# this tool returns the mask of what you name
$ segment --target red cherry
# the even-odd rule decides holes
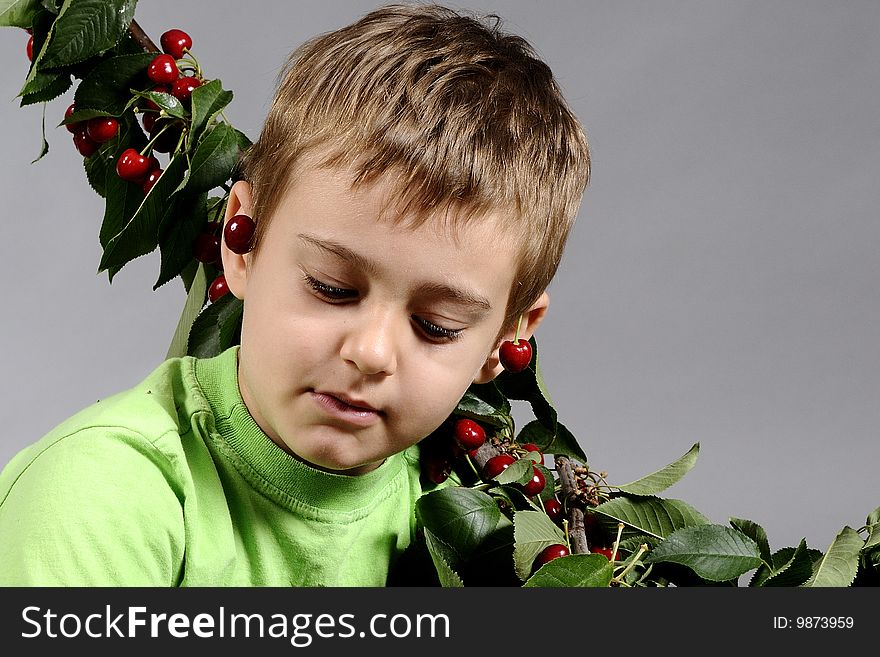
[[[522,486],[522,490],[527,496],[531,497],[540,493],[545,488],[546,480],[544,476],[537,467],[533,466],[533,475],[531,479]]]
[[[127,148],[119,157],[116,164],[116,171],[120,178],[127,181],[141,183],[150,171],[150,162],[149,158],[141,154],[133,148]]]
[[[229,288],[224,274],[221,274],[216,277],[209,287],[208,294],[209,299],[212,303],[229,292]]]
[[[75,134],[78,131],[80,124],[77,122],[73,123],[66,123],[65,126],[68,131]],[[74,113],[75,109],[74,104],[71,104],[66,110],[64,116],[65,121]]]
[[[98,117],[88,120],[86,129],[89,137],[94,141],[98,143],[103,143],[113,138],[118,133],[118,122],[115,118],[109,117]]]
[[[89,157],[95,153],[99,148],[99,144],[89,137],[85,128],[81,126],[73,135],[73,142],[79,153],[84,157]]]
[[[434,457],[435,458],[427,458],[423,460],[423,467],[426,477],[432,482],[436,484],[441,484],[448,478],[451,471],[451,465],[447,459]]]
[[[530,443],[525,443],[521,445],[522,449],[523,449],[527,452],[537,452],[539,456],[539,460],[536,462],[543,464],[543,454],[536,444],[529,442]]]
[[[584,527],[586,532],[590,532],[596,527],[598,522],[596,514],[591,512],[585,512],[584,515]]]
[[[191,76],[184,76],[174,81],[171,88],[171,94],[183,103],[185,104],[190,101],[191,95],[193,90],[202,84],[198,78]]]
[[[27,56],[30,62],[33,60],[33,36],[30,36],[27,42],[26,49]]]
[[[144,129],[148,134],[152,131],[158,117],[158,114],[154,112],[144,112],[142,115],[142,124]]]
[[[194,244],[193,251],[194,257],[200,262],[207,264],[212,264],[220,261],[221,257],[221,247],[220,238],[214,233],[212,229],[208,229],[198,235]]]
[[[485,442],[486,437],[485,430],[476,422],[467,418],[461,418],[456,423],[454,429],[454,436],[457,443],[460,447],[467,451],[477,449]]]
[[[483,472],[485,479],[493,479],[496,477],[508,467],[516,461],[514,457],[507,453],[503,453],[492,457],[486,463]]]
[[[167,54],[160,54],[153,59],[148,66],[147,71],[148,78],[155,83],[160,84],[172,84],[179,78],[180,74],[176,66],[175,58]]]
[[[187,33],[179,29],[170,29],[162,34],[160,38],[160,44],[164,52],[170,55],[175,59],[183,58],[184,50],[189,50],[192,46],[192,39]]]
[[[149,192],[158,180],[163,173],[163,169],[159,168],[153,168],[147,175],[143,182],[143,190],[145,195],[149,193]]]
[[[612,548],[608,547],[590,546],[590,552],[603,555],[610,561],[612,561]]]
[[[225,243],[230,250],[237,254],[244,254],[251,250],[252,246],[252,240],[255,229],[255,223],[249,216],[241,214],[237,214],[230,219],[225,225],[223,233]]]
[[[516,343],[509,341],[504,341],[501,346],[499,352],[500,362],[507,371],[514,373],[520,372],[526,368],[530,362],[532,357],[532,349],[530,344],[527,340],[518,339]]]
[[[167,129],[163,130],[164,126],[169,125],[169,119],[160,119],[155,121],[150,132],[150,136],[151,140],[156,137],[152,147],[154,151],[162,153],[170,153],[177,145],[180,139],[182,128],[181,123],[177,121],[173,121]],[[159,131],[162,131],[160,136]]]
[[[562,505],[555,497],[543,501],[544,509],[549,518],[554,522],[558,522],[562,519],[563,511]]]
[[[533,568],[536,569],[557,558],[569,555],[570,552],[567,546],[560,544],[555,544],[547,547],[537,556],[533,563]]]

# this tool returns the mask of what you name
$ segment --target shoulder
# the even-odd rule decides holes
[[[182,555],[184,536],[182,505],[191,480],[180,435],[189,430],[187,415],[193,403],[193,393],[187,390],[188,364],[182,358],[164,363],[136,386],[88,407],[57,426],[40,440],[18,453],[0,473],[0,571],[15,572],[22,582],[89,583],[135,582],[146,585],[168,584]]]
[[[173,458],[179,450],[179,436],[189,430],[189,416],[196,410],[210,410],[199,390],[193,374],[193,359],[175,359],[165,360],[139,383],[133,387],[91,404],[60,423],[39,440],[17,453],[0,475],[0,492],[11,476],[16,479],[26,470],[47,467],[55,461],[97,463],[103,454],[110,453],[126,462],[126,456],[133,457],[137,454],[155,462]],[[141,458],[134,458],[134,462],[141,462]]]

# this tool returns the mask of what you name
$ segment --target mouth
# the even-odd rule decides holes
[[[384,412],[374,407],[370,403],[339,392],[313,390],[310,394],[318,406],[327,414],[339,420],[360,426],[367,426],[379,421],[384,414]]]
[[[377,413],[381,413],[381,411],[371,405],[367,402],[347,395],[345,393],[325,391],[323,392],[316,391],[317,394],[323,394],[334,398],[343,404],[355,410],[367,411]]]

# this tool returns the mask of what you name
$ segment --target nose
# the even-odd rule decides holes
[[[397,365],[396,342],[394,335],[391,313],[373,309],[363,313],[359,313],[353,324],[347,330],[340,353],[342,359],[356,366],[359,371],[366,375],[384,374],[385,376],[395,373]]]

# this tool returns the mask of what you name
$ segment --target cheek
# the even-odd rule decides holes
[[[447,362],[443,359],[437,360],[423,359],[417,363],[413,363],[408,366],[409,375],[401,384],[406,396],[406,402],[401,410],[409,416],[403,420],[409,424],[418,424],[426,428],[425,435],[434,429],[450,415],[467,389],[473,381],[473,368],[468,368],[469,360],[458,357]]]

